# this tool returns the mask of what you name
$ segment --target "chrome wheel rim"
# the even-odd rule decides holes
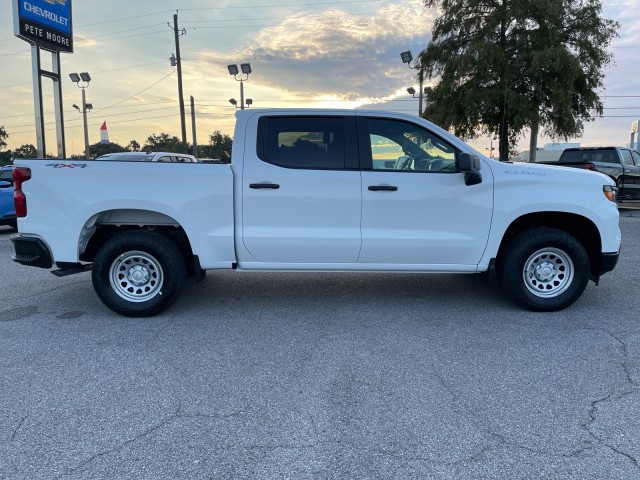
[[[157,259],[147,253],[140,251],[130,251],[122,254],[115,259],[111,266],[109,274],[111,286],[118,296],[128,301],[138,303],[148,301],[160,293],[164,281],[163,271],[161,266]]]
[[[545,248],[537,251],[530,256],[525,263],[523,274],[524,282],[528,290],[536,296],[546,298],[555,297],[567,290],[572,283],[575,269],[572,260],[564,251],[554,248]]]

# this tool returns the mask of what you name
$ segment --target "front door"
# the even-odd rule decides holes
[[[464,174],[457,171],[456,162],[457,149],[427,129],[407,121],[360,117],[358,123],[361,155],[365,156],[362,174],[362,247],[358,262],[371,264],[426,265],[425,269],[437,270],[437,265],[460,265],[462,270],[467,270],[480,261],[486,246],[491,225],[493,202],[493,183],[491,173],[485,168],[482,184],[465,186]]]

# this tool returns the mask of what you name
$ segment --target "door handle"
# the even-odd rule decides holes
[[[255,189],[278,189],[281,187],[277,184],[269,183],[253,183],[249,185],[250,188]]]
[[[368,190],[373,191],[397,191],[398,187],[390,185],[373,185],[375,186],[370,186],[369,185]]]

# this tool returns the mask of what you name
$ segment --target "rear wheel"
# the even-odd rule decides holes
[[[186,265],[182,253],[174,243],[159,233],[143,231],[131,231],[119,234],[106,242],[98,252],[93,262],[92,279],[94,288],[99,297],[107,307],[119,314],[134,317],[144,317],[156,315],[169,307],[178,298],[186,278]]]
[[[561,230],[545,227],[541,227],[521,232],[510,239],[498,258],[497,271],[499,280],[507,296],[527,309],[535,311],[553,311],[562,309],[572,304],[580,297],[587,285],[590,265],[588,255],[584,247],[575,237]]]

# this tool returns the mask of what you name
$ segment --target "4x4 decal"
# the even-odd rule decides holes
[[[51,163],[46,165],[47,167],[60,168],[83,168],[87,167],[87,163],[76,163],[72,164],[62,163]]]

